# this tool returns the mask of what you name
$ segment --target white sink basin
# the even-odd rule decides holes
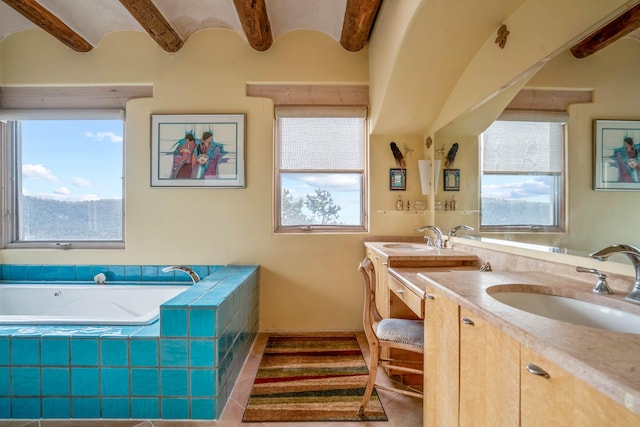
[[[489,292],[490,296],[500,302],[521,310],[544,317],[573,324],[617,332],[640,334],[640,316],[635,314],[593,303],[563,296],[532,292],[494,291]]]
[[[433,249],[425,244],[409,243],[386,243],[381,246],[388,249],[404,250],[413,251],[427,251]]]

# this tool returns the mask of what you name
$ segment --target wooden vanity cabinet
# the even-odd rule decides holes
[[[460,307],[460,379],[459,426],[464,427],[488,426],[495,427],[508,427],[517,426],[519,422],[519,398],[520,344],[475,314]]]
[[[640,426],[640,417],[623,406],[501,331],[478,315],[461,307],[454,301],[431,287],[426,287],[425,312],[425,388],[423,424],[427,426],[519,427],[566,426],[595,427],[610,426],[623,427]]]
[[[458,425],[459,380],[459,361],[458,357],[460,340],[459,335],[459,306],[454,302],[428,286],[425,289],[425,352],[424,356],[425,382],[423,409],[423,425],[449,427]]]
[[[556,365],[525,346],[521,346],[521,427],[556,426],[569,426],[592,427],[612,426],[621,427],[640,426],[640,416],[634,413]]]

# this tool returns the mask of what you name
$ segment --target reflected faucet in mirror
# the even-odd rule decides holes
[[[605,261],[612,255],[616,253],[622,253],[627,255],[631,261],[634,268],[636,277],[634,286],[631,292],[626,297],[627,300],[640,303],[640,249],[630,245],[622,244],[615,245],[612,245],[591,254],[590,255],[591,257],[600,261]]]
[[[454,226],[449,232],[447,236],[452,237],[456,236],[458,231],[461,230],[473,231],[474,229],[475,228],[465,225],[456,225],[458,226]]]
[[[444,248],[444,243],[443,234],[441,230],[437,227],[433,225],[427,225],[417,229],[418,232],[422,232],[428,229],[433,231],[435,236],[435,240],[425,235],[425,240],[429,246],[432,246],[438,249]]]
[[[175,266],[171,266],[163,268],[162,271],[165,272],[176,270],[184,271],[186,273],[190,276],[193,282],[193,284],[195,284],[200,281],[200,277],[199,276],[194,270],[189,267],[181,265],[177,265]]]

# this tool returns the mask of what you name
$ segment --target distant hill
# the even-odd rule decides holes
[[[482,225],[528,225],[532,224],[539,225],[552,225],[552,220],[550,217],[550,208],[549,203],[526,201],[516,201],[500,199],[484,198],[482,201]]]
[[[24,234],[21,238],[28,240],[122,240],[123,213],[122,199],[107,199],[92,201],[81,201],[75,202],[46,199],[28,196],[23,196],[22,217]]]

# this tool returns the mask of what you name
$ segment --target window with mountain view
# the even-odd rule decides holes
[[[278,107],[276,113],[276,232],[348,232],[365,230],[365,201],[366,127],[366,107]]]
[[[84,242],[89,246],[100,247],[100,242],[123,242],[123,146],[124,122],[120,112],[106,112],[90,118],[46,118],[46,114],[33,118],[9,120],[4,122],[3,143],[11,142],[9,151],[5,151],[2,165],[10,168],[12,182],[10,194],[4,198],[12,215],[11,220],[5,223],[4,238],[6,244],[78,244]]]
[[[532,231],[564,231],[564,160],[565,126],[563,121],[546,119],[540,120],[500,120],[493,123],[481,136],[481,215],[480,230],[485,231]]]

